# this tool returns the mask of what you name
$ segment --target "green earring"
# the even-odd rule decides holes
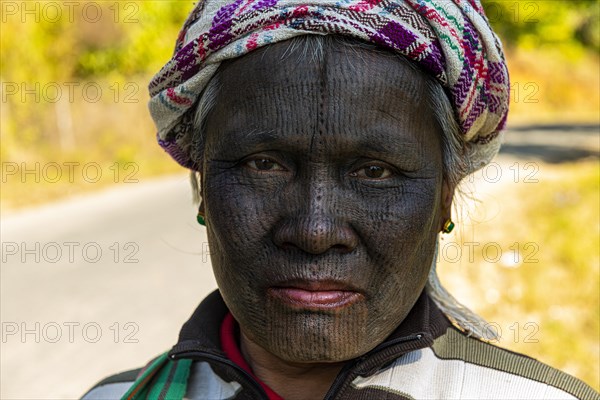
[[[197,221],[200,225],[205,226],[206,226],[206,222],[204,214],[202,212],[198,212],[197,217]]]
[[[449,220],[448,218],[444,224],[442,231],[447,234],[449,233],[454,229],[455,225],[450,218]]]

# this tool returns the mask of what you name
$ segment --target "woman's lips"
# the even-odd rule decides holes
[[[343,307],[359,301],[363,296],[360,292],[340,284],[323,282],[308,282],[305,284],[300,284],[286,285],[270,287],[268,290],[269,295],[296,308],[320,310],[321,309],[334,309]]]

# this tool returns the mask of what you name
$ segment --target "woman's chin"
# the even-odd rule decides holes
[[[256,342],[267,351],[285,361],[296,363],[332,363],[350,360],[367,352],[384,339],[390,333],[382,333],[380,339],[367,330],[366,309],[362,303],[339,308],[334,312],[328,309],[322,312],[291,308],[282,312],[268,313],[267,325]]]

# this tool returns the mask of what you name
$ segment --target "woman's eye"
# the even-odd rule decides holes
[[[246,164],[252,169],[262,171],[279,171],[285,169],[281,165],[274,161],[268,158],[258,158],[250,160]]]
[[[362,167],[349,175],[360,178],[373,179],[384,179],[390,177],[392,173],[390,169],[377,165],[369,165]]]

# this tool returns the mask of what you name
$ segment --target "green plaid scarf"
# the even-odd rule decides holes
[[[182,399],[186,393],[188,377],[189,377],[192,363],[192,359],[183,359],[173,360],[168,357],[168,352],[165,352],[151,363],[141,374],[136,380],[132,386],[123,396],[120,400],[163,400]]]

